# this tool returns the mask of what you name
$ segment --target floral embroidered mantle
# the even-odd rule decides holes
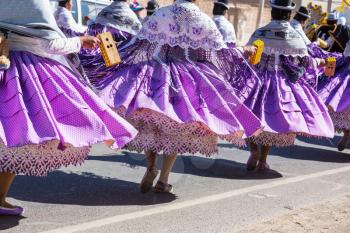
[[[193,3],[183,0],[178,0],[173,5],[161,8],[153,15],[148,19],[138,35],[138,38],[147,40],[151,43],[156,43],[160,46],[165,45],[170,45],[171,47],[178,46],[185,49],[191,48],[196,49],[201,48],[205,50],[219,50],[226,47],[225,43],[221,34],[212,19],[200,11],[200,9]]]

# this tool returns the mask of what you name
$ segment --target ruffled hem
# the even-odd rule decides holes
[[[139,152],[152,150],[159,153],[162,152],[166,154],[181,154],[188,153],[192,154],[199,153],[209,156],[218,152],[217,143],[219,138],[230,142],[238,146],[242,146],[245,145],[245,141],[242,137],[244,133],[242,130],[229,135],[219,135],[210,130],[207,126],[200,122],[196,122],[180,123],[175,121],[161,113],[148,109],[140,109],[130,114],[128,114],[124,117],[140,132],[134,140],[127,144],[125,148],[129,150],[134,150]],[[118,108],[118,113],[125,116],[125,108]]]
[[[7,148],[0,139],[0,172],[7,172],[15,174],[22,174],[32,176],[46,176],[50,172],[58,169],[62,167],[66,167],[72,165],[76,166],[82,164],[87,157],[90,151],[90,147],[79,147],[79,148],[66,144],[64,149],[59,149],[60,145],[60,142],[56,140],[46,142],[39,144],[35,144],[12,148]]]
[[[346,111],[338,112],[330,111],[330,115],[333,121],[336,131],[340,133],[346,130],[350,130],[350,110],[344,110]]]
[[[297,134],[295,133],[278,133],[264,132],[259,135],[248,139],[247,140],[248,142],[253,143],[259,145],[267,146],[286,147],[294,145],[295,139]]]

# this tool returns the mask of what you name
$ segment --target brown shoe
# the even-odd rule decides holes
[[[348,145],[349,138],[344,136],[341,140],[338,145],[338,151],[344,151],[347,147],[347,143]]]
[[[141,182],[140,187],[140,192],[142,193],[146,193],[150,191],[153,185],[154,180],[155,180],[158,175],[158,170],[154,169],[147,169],[147,170]]]
[[[154,192],[157,193],[171,193],[173,190],[173,186],[169,184],[166,184],[160,181],[159,180],[154,188]]]

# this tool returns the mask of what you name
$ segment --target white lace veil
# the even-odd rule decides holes
[[[47,39],[55,39],[64,37],[64,34],[60,30],[57,25],[52,12],[51,6],[48,0],[0,0],[0,28],[5,29],[33,37],[37,37]]]

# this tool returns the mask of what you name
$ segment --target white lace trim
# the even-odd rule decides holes
[[[200,9],[194,4],[187,1],[182,1],[180,0],[170,6],[164,7],[159,10],[149,18],[138,35],[138,38],[147,40],[151,43],[155,43],[160,46],[168,44],[173,47],[175,46],[179,46],[185,49],[191,48],[196,49],[201,48],[205,50],[218,50],[226,47],[221,34],[212,19],[200,11]]]
[[[308,51],[307,49],[303,49],[285,48],[277,48],[265,46],[264,49],[264,53],[268,55],[277,55],[296,56],[305,57],[303,56],[308,56]]]
[[[245,145],[245,141],[242,137],[244,132],[237,132],[230,135],[218,135],[213,132],[205,125],[200,122],[179,123],[162,114],[146,109],[136,110],[131,116],[125,117],[139,132],[137,136],[134,140],[127,144],[126,148],[130,150],[134,150],[139,152],[151,150],[160,153],[162,152],[166,154],[181,154],[188,153],[192,154],[199,153],[209,156],[218,152],[217,143],[219,138],[226,140],[236,145],[241,146]],[[125,116],[125,108],[122,107],[117,110],[118,114]]]
[[[330,112],[330,115],[333,121],[335,128],[337,132],[342,132],[345,130],[350,130],[350,110],[346,110],[338,113],[333,111]]]
[[[76,165],[83,163],[90,151],[90,147],[85,147],[77,148],[67,144],[64,150],[58,150],[59,141],[48,141],[41,144],[28,145],[20,147],[8,148],[4,145],[3,140],[0,140],[0,172],[9,172],[15,174],[21,174],[35,176],[45,176],[50,172],[58,169],[63,166]]]
[[[294,145],[295,140],[296,136],[296,133],[278,133],[264,132],[259,135],[258,136],[249,138],[248,141],[258,145],[270,146],[283,147]]]

